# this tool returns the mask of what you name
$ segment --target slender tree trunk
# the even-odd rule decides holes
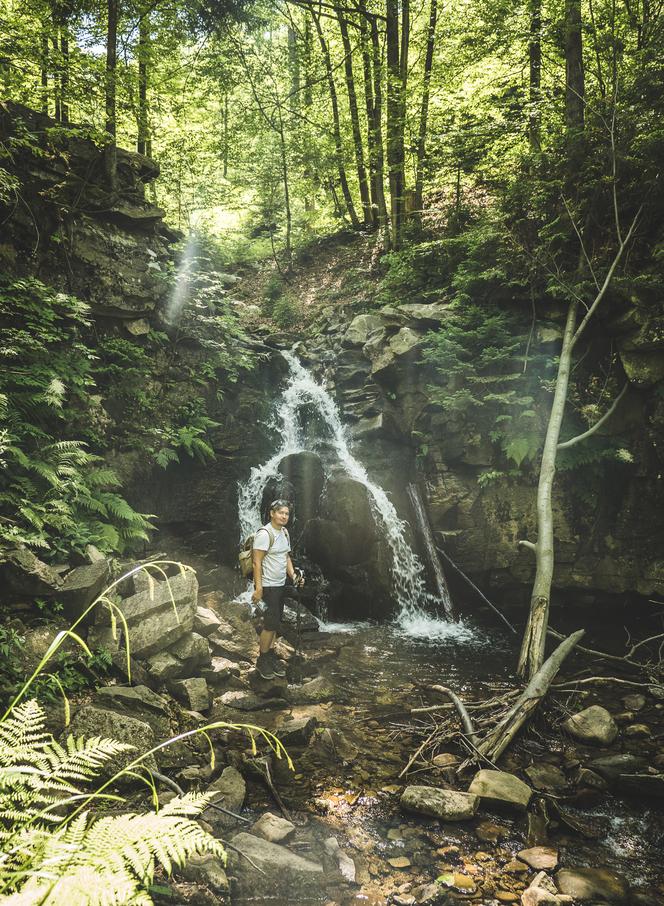
[[[41,51],[40,55],[41,59],[41,112],[47,115],[49,114],[49,80],[48,76],[49,62],[49,44],[47,31],[43,30],[41,36]]]
[[[279,130],[280,150],[286,219],[285,253],[286,261],[286,268],[288,273],[292,272],[293,267],[292,250],[292,215],[290,199],[290,191],[287,150],[283,118],[281,112],[281,108],[279,108]]]
[[[426,159],[426,143],[430,90],[430,84],[435,44],[435,37],[438,7],[437,0],[431,0],[423,78],[422,102],[421,106],[416,155],[416,178],[413,202],[416,215],[421,220],[423,201],[424,170]]]
[[[61,55],[60,76],[61,102],[61,121],[68,124],[70,120],[70,113],[68,101],[69,89],[69,38],[67,30],[67,22],[63,20],[60,24],[60,51]]]
[[[532,150],[538,153],[541,149],[541,77],[542,61],[541,38],[541,0],[529,0],[530,31],[529,44],[529,108],[528,127],[529,143]]]
[[[559,360],[554,396],[543,449],[537,495],[537,541],[534,546],[536,561],[536,573],[532,591],[529,617],[522,644],[518,667],[519,676],[532,678],[543,664],[554,563],[554,551],[552,491],[556,468],[557,450],[568,391],[572,357],[574,333],[576,328],[578,303],[574,300],[569,306]]]
[[[565,109],[565,122],[569,131],[578,131],[584,129],[585,81],[585,75],[583,59],[581,0],[565,0],[565,52],[566,74]]]
[[[54,20],[53,27],[55,32],[51,38],[51,42],[53,53],[53,84],[54,106],[54,117],[56,121],[61,122],[61,99],[60,76],[59,49],[59,43],[57,33],[57,26]]]
[[[399,32],[399,9],[398,0],[386,0],[387,91],[387,154],[389,173],[392,245],[395,249],[400,247],[404,213],[404,174],[405,156],[404,151],[405,109],[405,98],[409,28],[409,9],[408,0],[402,0],[402,17],[401,38]]]
[[[313,81],[312,66],[312,39],[310,18],[305,13],[303,40],[303,60],[304,78],[303,103],[305,114],[308,120],[313,104],[313,94],[312,85]],[[314,187],[315,177],[308,149],[304,147],[303,151],[304,165],[304,173],[307,185],[304,200],[305,211],[310,212],[315,210],[315,196],[309,192],[309,187]]]
[[[373,79],[374,111],[373,126],[376,168],[376,186],[379,222],[380,227],[385,231],[386,239],[389,243],[388,214],[385,192],[385,158],[382,121],[383,117],[383,91],[382,56],[377,19],[374,15],[371,19],[371,39],[373,63]]]
[[[149,142],[148,95],[149,63],[151,39],[150,15],[148,9],[143,9],[139,21],[138,56],[138,117],[137,148],[138,153],[147,155]]]
[[[344,66],[355,155],[361,201],[365,225],[369,226],[371,222],[371,206],[361,131],[352,59],[352,51],[345,14],[338,6],[337,13],[344,52]]]
[[[379,208],[377,186],[374,117],[373,79],[370,46],[366,19],[362,12],[359,18],[361,38],[361,52],[363,68],[363,78],[365,105],[367,124],[367,142],[369,177],[369,184],[371,204],[370,210],[371,224],[374,229],[378,224],[378,214]]]
[[[333,117],[333,131],[340,186],[351,222],[354,228],[358,229],[361,225],[357,215],[347,179],[344,162],[343,146],[341,134],[338,100],[329,50],[322,28],[319,17],[312,8],[311,12],[318,36],[325,67],[331,100]]]
[[[105,130],[108,135],[107,144],[105,148],[105,172],[108,185],[111,190],[115,190],[117,182],[116,112],[117,51],[117,32],[119,13],[119,0],[107,0],[107,27],[105,101]]]
[[[227,178],[228,173],[229,155],[229,98],[228,91],[225,89],[223,96],[222,121],[222,144],[223,166],[223,177]]]

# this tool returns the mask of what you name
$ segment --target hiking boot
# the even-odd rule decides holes
[[[276,675],[273,668],[273,665],[269,654],[259,654],[256,663],[256,669],[261,678],[267,680],[274,679]]]
[[[274,676],[280,678],[286,676],[286,670],[285,666],[281,660],[273,650],[270,650],[266,656],[269,660],[269,664]]]

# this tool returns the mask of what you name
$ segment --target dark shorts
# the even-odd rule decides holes
[[[278,631],[281,623],[284,607],[286,591],[286,585],[282,586],[264,587],[262,599],[266,607],[263,618],[263,629],[269,631]]]

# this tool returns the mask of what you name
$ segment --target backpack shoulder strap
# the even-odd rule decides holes
[[[268,526],[262,526],[257,530],[256,535],[259,531],[263,530],[267,532],[269,539],[269,544],[268,549],[266,553],[268,553],[275,542],[276,537],[273,531],[272,532]]]

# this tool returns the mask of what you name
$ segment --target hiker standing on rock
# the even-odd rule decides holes
[[[295,570],[290,554],[291,550],[289,533],[286,528],[290,515],[290,505],[287,500],[277,499],[270,504],[270,522],[256,531],[253,543],[253,566],[254,588],[252,598],[253,604],[264,603],[263,625],[259,638],[259,655],[255,667],[263,679],[285,676],[285,667],[274,651],[273,647],[283,614],[287,577],[296,586],[303,584],[303,577]]]

